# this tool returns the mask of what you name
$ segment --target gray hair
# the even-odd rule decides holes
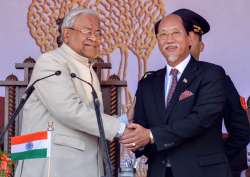
[[[74,8],[69,11],[69,12],[64,18],[61,28],[73,27],[75,21],[77,16],[81,14],[92,15],[98,16],[97,12],[94,11],[94,10],[81,7],[76,7],[78,8]]]
[[[98,16],[97,12],[91,9],[89,9],[81,7],[77,7],[72,9],[65,15],[61,28],[61,33],[62,31],[61,38],[62,42],[63,40],[63,29],[66,28],[73,27],[74,24],[76,19],[80,14],[93,15]]]

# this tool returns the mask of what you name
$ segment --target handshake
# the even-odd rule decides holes
[[[140,125],[135,123],[132,123],[128,124],[123,134],[120,138],[120,143],[124,145],[127,148],[132,151],[135,151],[140,148],[150,143],[154,143],[153,136],[151,130],[143,127],[143,126]],[[133,120],[134,116],[134,112],[135,100],[132,105],[130,107],[127,112],[127,116],[129,121]]]
[[[134,151],[150,143],[154,143],[153,141],[153,137],[150,129],[147,129],[140,125],[139,124],[131,123],[126,128],[121,138],[120,139],[120,143],[122,144],[127,148],[132,151]]]

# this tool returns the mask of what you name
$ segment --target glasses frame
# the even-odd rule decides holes
[[[80,32],[82,34],[85,36],[89,37],[88,38],[92,36],[93,36],[98,39],[100,39],[102,36],[100,31],[97,31],[93,33],[92,31],[86,28],[87,29],[80,29],[73,27],[69,27],[65,28],[68,29]]]

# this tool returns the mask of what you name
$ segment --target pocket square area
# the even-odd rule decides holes
[[[192,94],[194,93],[188,90],[184,90],[186,91],[182,92],[179,98],[179,101],[183,100],[195,94]]]

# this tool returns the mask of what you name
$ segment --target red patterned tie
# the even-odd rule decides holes
[[[167,101],[167,106],[170,101],[172,97],[174,92],[177,85],[177,76],[179,71],[176,69],[171,69],[170,74],[171,76],[172,74],[172,82],[170,88],[168,92]]]

